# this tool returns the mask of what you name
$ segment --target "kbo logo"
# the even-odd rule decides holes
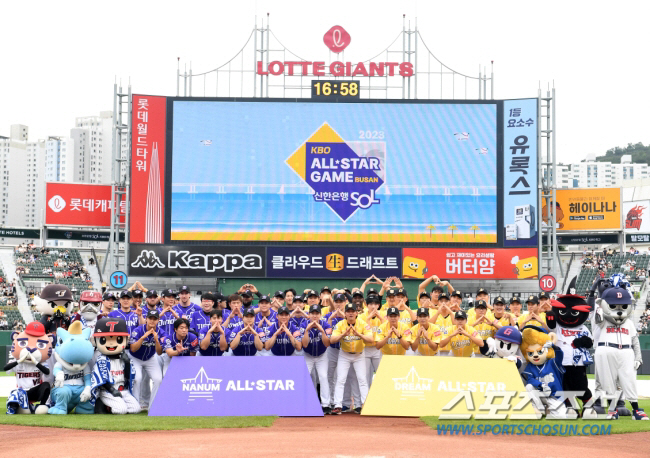
[[[349,34],[343,27],[336,25],[327,31],[323,38],[325,45],[333,52],[338,54],[344,50],[351,42],[351,38]]]

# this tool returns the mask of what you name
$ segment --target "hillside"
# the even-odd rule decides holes
[[[604,156],[596,157],[596,161],[602,162],[621,163],[621,156],[628,154],[632,156],[632,163],[646,163],[650,165],[650,145],[645,146],[641,143],[637,143],[635,144],[629,143],[625,148],[617,147],[607,150]]]

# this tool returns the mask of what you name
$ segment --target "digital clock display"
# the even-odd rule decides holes
[[[327,80],[312,80],[312,99],[359,99],[360,87],[359,81]]]

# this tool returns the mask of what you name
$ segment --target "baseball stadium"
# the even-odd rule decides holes
[[[211,70],[196,72],[177,61],[176,88],[114,83],[112,100],[110,184],[44,180],[43,227],[0,227],[0,255],[0,400],[7,413],[0,418],[0,440],[6,456],[77,456],[88,443],[94,455],[107,456],[132,447],[139,457],[249,453],[276,456],[500,456],[525,450],[554,457],[614,453],[619,457],[646,456],[650,440],[650,290],[645,273],[650,266],[650,249],[643,249],[643,210],[650,205],[650,184],[565,189],[559,179],[560,158],[556,150],[556,97],[554,85],[517,98],[494,98],[497,83],[493,64],[472,75],[453,70],[434,55],[416,21],[403,19],[394,36],[378,34],[368,60],[357,59],[354,26],[312,30],[322,44],[309,57],[289,29],[271,30],[269,13],[259,17],[240,51]],[[455,55],[453,67],[467,66]]]

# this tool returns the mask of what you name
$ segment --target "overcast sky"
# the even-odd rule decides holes
[[[0,29],[3,69],[0,79],[0,135],[8,135],[10,124],[28,124],[31,141],[51,135],[68,135],[75,118],[111,109],[114,77],[126,83],[130,77],[134,92],[175,96],[177,56],[183,65],[191,61],[195,72],[207,71],[229,60],[244,44],[252,30],[256,13],[259,21],[270,12],[272,31],[287,47],[308,60],[328,60],[322,36],[332,25],[340,24],[351,34],[352,42],[345,54],[345,61],[366,60],[384,49],[402,28],[402,13],[413,21],[417,16],[420,33],[433,53],[448,66],[460,72],[476,76],[479,66],[495,61],[495,99],[536,97],[539,83],[545,88],[554,81],[557,93],[557,144],[559,161],[576,163],[590,153],[603,154],[608,148],[639,142],[650,143],[650,59],[647,23],[650,13],[650,1],[618,1],[605,7],[600,2],[574,1],[369,1],[190,1],[175,3],[136,0],[103,2],[65,1],[7,2],[2,6],[3,20]]]

